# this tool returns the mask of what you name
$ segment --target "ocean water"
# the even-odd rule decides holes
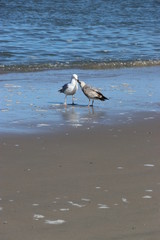
[[[32,71],[48,69],[80,68],[85,69],[106,68],[110,68],[127,66],[160,65],[160,0],[149,0],[145,1],[137,0],[87,0],[78,1],[74,0],[65,0],[61,1],[57,0],[30,0],[26,1],[16,0],[0,0],[0,72],[17,71]]]

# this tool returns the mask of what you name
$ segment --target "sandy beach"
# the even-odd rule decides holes
[[[160,0],[144,1],[137,0],[117,1],[50,1],[37,1],[1,0],[0,5],[0,134],[0,240],[160,240],[160,62]],[[104,96],[101,100],[108,99],[104,101],[94,100],[94,107],[88,107],[89,100],[84,94],[85,90],[80,87],[82,81],[101,92]],[[71,81],[73,74],[77,74],[79,82],[72,106],[72,96],[67,96],[67,107],[64,103],[65,97],[62,91],[58,91],[67,83]]]
[[[64,240],[104,240],[108,239],[119,240],[159,240],[160,232],[159,228],[160,220],[160,177],[159,173],[160,165],[160,150],[159,146],[160,132],[160,117],[157,84],[159,68],[146,68],[138,69],[130,69],[99,71],[96,76],[95,71],[78,71],[79,76],[83,79],[87,77],[94,86],[98,85],[106,96],[111,97],[107,103],[96,102],[94,109],[85,107],[89,102],[79,91],[76,96],[77,100],[75,107],[70,105],[65,109],[63,105],[64,96],[57,93],[57,89],[65,82],[64,75],[70,76],[71,70],[43,73],[11,74],[1,75],[1,87],[0,128],[1,132],[0,139],[0,240],[26,240],[30,239],[39,240],[49,240],[53,239]],[[138,84],[139,79],[145,80]]]
[[[38,134],[26,136],[21,135],[1,136],[1,148],[0,146],[1,157],[0,170],[1,168],[0,195],[1,199],[0,203],[1,211],[0,238],[4,240],[13,239],[48,239],[126,239],[159,239],[160,178],[159,173],[160,163],[159,158],[160,154],[159,141],[160,132],[159,123],[159,117],[155,120],[149,120],[127,126],[107,127],[98,127],[93,130],[75,130],[71,129],[59,134]]]

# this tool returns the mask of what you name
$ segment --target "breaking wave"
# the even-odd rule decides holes
[[[5,73],[18,72],[32,72],[48,70],[52,70],[71,69],[84,69],[88,70],[95,69],[99,70],[106,69],[122,68],[135,67],[160,66],[160,60],[138,60],[134,61],[112,61],[108,62],[102,61],[104,62],[92,61],[70,62],[64,62],[46,63],[22,65],[0,65],[0,72],[1,74]]]

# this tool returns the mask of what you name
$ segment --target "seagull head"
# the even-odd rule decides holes
[[[87,84],[85,82],[77,80],[81,88],[82,88]]]
[[[76,79],[74,80],[78,81],[78,75],[77,74],[73,74],[72,77],[72,79]]]

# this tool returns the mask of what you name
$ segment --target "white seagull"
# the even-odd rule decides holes
[[[78,75],[74,74],[73,73],[71,80],[71,82],[64,85],[62,87],[59,91],[60,93],[64,93],[65,95],[65,100],[64,105],[67,105],[67,95],[72,95],[72,104],[74,104],[74,95],[78,89],[78,81],[77,83],[78,79]]]
[[[87,97],[89,100],[88,108],[90,105],[90,99],[92,99],[92,105],[90,106],[93,106],[94,100],[102,100],[100,101],[110,100],[102,94],[99,90],[86,84],[85,82],[77,80],[80,85],[81,88],[83,92]]]

